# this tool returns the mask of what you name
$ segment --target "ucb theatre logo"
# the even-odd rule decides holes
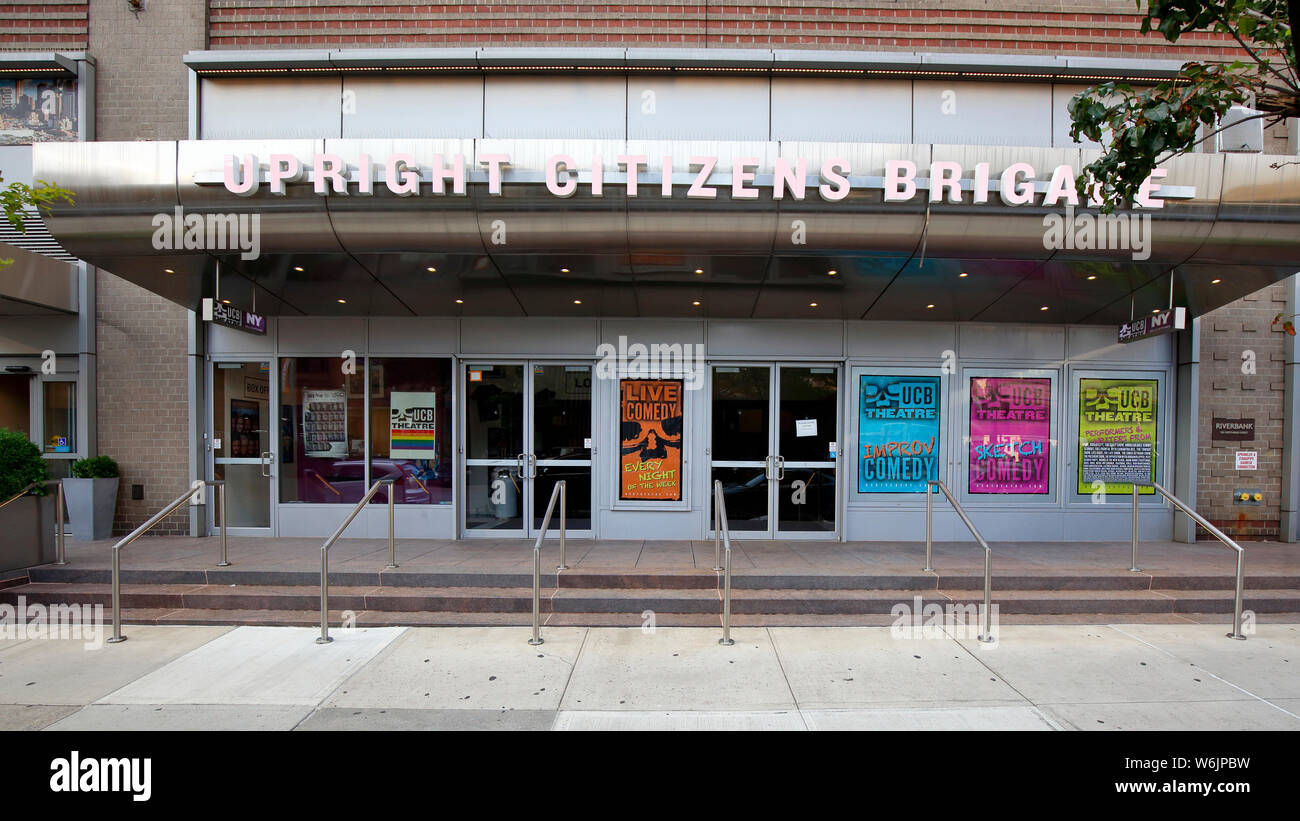
[[[435,421],[435,409],[431,407],[412,407],[408,408],[393,408],[390,413],[390,421],[395,426],[413,426],[432,425]]]
[[[73,749],[67,757],[55,757],[50,764],[51,777],[49,782],[50,790],[56,793],[123,793],[131,795],[132,801],[147,802],[152,796],[151,772],[152,768],[152,758],[110,758],[82,757],[79,751]]]

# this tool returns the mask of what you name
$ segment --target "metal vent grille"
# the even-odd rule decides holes
[[[5,219],[0,218],[0,243],[4,243],[66,262],[78,262],[77,258],[66,251],[51,234],[36,210],[32,209],[24,212],[25,232],[20,232]]]

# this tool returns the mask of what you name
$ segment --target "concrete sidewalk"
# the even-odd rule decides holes
[[[334,630],[335,642],[317,646],[313,628],[130,626],[125,644],[88,647],[81,639],[0,639],[0,729],[96,730],[101,729],[554,729],[558,730],[777,729],[786,730],[1051,729],[1242,730],[1300,729],[1300,624],[1263,624],[1247,642],[1226,639],[1222,625],[1003,626],[993,646],[949,632],[932,637],[898,637],[888,628],[743,628],[734,631],[735,646],[719,647],[717,629],[547,628],[543,646],[529,646],[527,629],[384,627]]]

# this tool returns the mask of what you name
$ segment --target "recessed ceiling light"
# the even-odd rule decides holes
[[[223,304],[231,304],[231,301],[228,299],[225,299],[221,300]]]
[[[570,269],[566,267],[567,268],[562,268],[560,269],[562,273],[569,273]]]
[[[1158,308],[1156,308],[1152,310],[1153,315],[1154,314],[1159,313],[1160,309]]]
[[[427,271],[433,273],[431,272],[436,272],[437,268],[431,266],[426,268]]]
[[[935,305],[933,304],[927,304],[926,307],[927,309],[931,309],[935,308]]]
[[[1217,279],[1212,280],[1211,284],[1219,284],[1221,281],[1221,279]]]
[[[170,268],[166,268],[165,267],[164,272],[168,274],[174,274],[174,270]]]
[[[1096,279],[1096,275],[1089,275],[1086,280],[1092,281]]]
[[[463,304],[463,300],[461,299],[456,299],[455,302],[457,304]]]
[[[693,301],[693,306],[700,306],[702,302],[698,301]]]
[[[968,277],[969,274],[966,272],[960,272],[959,274],[959,278],[964,278]]]
[[[693,272],[697,275],[703,274],[703,270],[698,268]]]
[[[810,307],[818,307],[818,303],[816,302],[813,302],[809,303]]]
[[[573,304],[577,305],[581,305],[582,301],[578,299],[574,299],[576,300],[573,300]]]
[[[830,276],[836,276],[838,272],[836,271],[838,270],[830,270],[826,273]]]
[[[298,272],[303,272],[304,270],[305,269],[301,266],[294,266],[294,270]]]
[[[1040,309],[1040,311],[1046,311],[1049,309],[1048,306],[1041,306]]]

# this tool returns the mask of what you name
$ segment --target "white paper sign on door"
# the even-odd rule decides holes
[[[802,420],[796,420],[796,437],[811,437],[817,435],[817,419],[804,419]]]

